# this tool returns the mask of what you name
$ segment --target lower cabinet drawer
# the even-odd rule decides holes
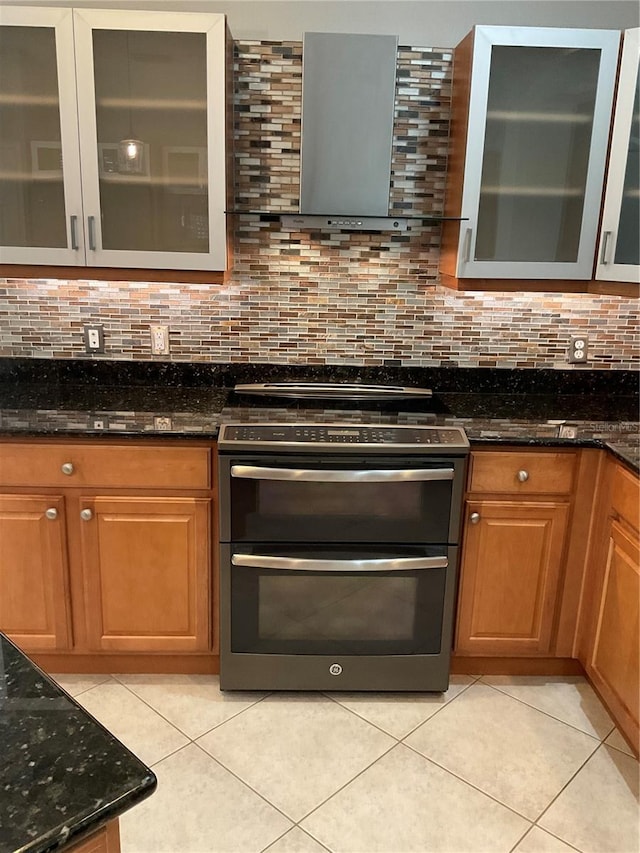
[[[471,455],[471,471],[469,488],[470,492],[501,494],[546,494],[553,495],[568,494],[572,491],[576,467],[576,454],[572,452],[548,452],[507,450],[493,452],[474,451]]]
[[[18,443],[9,442],[0,444],[0,486],[37,486],[50,487],[205,489],[211,486],[211,455],[208,447],[173,447],[133,444],[94,446],[80,444],[44,443]]]

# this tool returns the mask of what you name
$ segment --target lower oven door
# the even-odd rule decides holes
[[[457,550],[454,546],[371,546],[365,549],[294,545],[277,549],[235,544],[221,547],[221,688],[226,689],[350,690],[446,690],[448,683]]]

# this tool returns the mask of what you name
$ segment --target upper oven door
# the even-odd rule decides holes
[[[222,456],[220,460],[221,509],[220,524],[221,541],[248,542],[399,543],[444,543],[457,541],[464,466],[464,458],[414,457],[390,458],[372,457],[284,456],[280,457]]]

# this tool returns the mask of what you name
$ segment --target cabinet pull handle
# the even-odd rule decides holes
[[[62,464],[61,469],[62,473],[66,475],[72,475],[74,472],[74,467],[73,463],[69,462],[67,462]]]
[[[70,223],[71,245],[72,250],[78,250],[79,246],[77,236],[77,222],[78,218],[77,215],[70,215]]]
[[[472,512],[470,515],[469,519],[472,524],[478,524],[480,520],[480,514],[477,512]]]
[[[93,517],[93,513],[91,509],[84,509],[80,512],[80,516],[83,521],[90,521]]]
[[[463,249],[463,259],[464,263],[468,263],[470,260],[472,229],[468,227],[465,232],[464,244]]]
[[[48,520],[56,520],[58,516],[58,512],[56,508],[49,508],[45,511],[45,515]]]
[[[95,227],[95,216],[88,216],[87,223],[88,221],[88,234],[89,246],[90,250],[94,251],[96,250]]]
[[[605,231],[603,235],[602,247],[601,256],[601,264],[605,265],[609,263],[609,259],[608,254],[609,247],[613,233],[612,231]]]
[[[526,482],[529,478],[529,473],[525,470],[519,470],[517,476],[518,480],[522,483]]]

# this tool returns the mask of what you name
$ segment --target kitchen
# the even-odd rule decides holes
[[[516,407],[541,395],[589,399],[594,407],[581,418],[578,410],[544,411],[536,463],[551,462],[571,469],[565,483],[540,490],[528,483],[495,486],[470,484],[469,501],[487,501],[499,494],[526,502],[524,512],[531,511],[531,503],[556,503],[576,518],[597,486],[604,503],[607,491],[616,492],[617,472],[600,471],[604,442],[633,451],[638,300],[598,284],[588,292],[584,282],[537,281],[538,289],[456,291],[439,284],[440,223],[415,222],[403,233],[286,231],[273,212],[297,212],[302,32],[316,30],[371,32],[369,4],[287,4],[287,15],[272,4],[205,4],[208,12],[226,12],[234,43],[233,267],[226,274],[162,274],[110,262],[106,278],[93,278],[86,268],[80,279],[48,271],[40,278],[33,269],[11,274],[5,267],[0,333],[3,378],[2,425],[7,438],[2,456],[3,491],[26,489],[11,478],[11,459],[18,459],[15,441],[53,430],[56,443],[65,435],[73,450],[84,451],[76,436],[88,431],[93,442],[104,432],[105,449],[117,436],[165,431],[153,448],[172,450],[171,440],[190,433],[188,450],[207,458],[178,464],[174,480],[153,483],[141,477],[149,462],[140,462],[126,483],[106,479],[111,463],[108,456],[96,462],[101,480],[48,479],[46,453],[33,470],[35,494],[62,496],[59,512],[68,518],[65,545],[71,552],[82,539],[96,578],[71,554],[63,642],[51,644],[45,670],[60,673],[69,649],[86,664],[96,661],[97,648],[106,656],[104,672],[123,672],[121,653],[139,655],[138,673],[153,673],[144,641],[102,630],[97,579],[100,572],[98,547],[74,512],[116,513],[119,499],[192,500],[195,525],[203,523],[201,501],[216,501],[210,478],[198,472],[211,465],[206,438],[216,434],[219,391],[235,382],[331,376],[343,381],[432,386],[436,393],[472,394],[482,380],[487,397],[499,396],[504,408],[483,425],[485,441],[508,420],[510,430],[522,419]],[[638,23],[633,4],[456,4],[457,15],[424,14],[432,4],[376,4],[376,31],[397,32],[405,11],[407,32],[400,32],[398,98],[391,197],[395,212],[443,215],[447,170],[453,48],[476,23],[625,29]],[[566,571],[579,583],[578,567],[585,564],[586,529],[574,528],[562,546],[569,557],[557,592],[565,590],[540,633],[527,639],[538,644],[537,658],[570,660],[577,605]],[[156,638],[176,659],[185,649],[194,661],[187,673],[207,672],[208,613],[188,610],[182,636]],[[315,800],[290,805],[286,797],[264,819],[274,829],[270,841],[236,837],[235,849],[263,849],[329,796],[324,779]],[[121,676],[128,686],[105,679],[82,693],[88,704],[100,696],[142,703],[154,693],[153,675]],[[589,438],[596,442],[567,462],[569,446],[556,443],[561,427],[574,425],[573,418],[594,424]],[[176,765],[182,760],[179,747],[205,735],[214,725],[167,729],[168,751],[148,753],[157,762],[177,750]],[[485,847],[468,840],[468,849],[512,849],[530,825],[517,823],[487,836]],[[491,674],[477,668],[457,669],[458,689],[474,687],[480,700]],[[570,338],[586,338],[588,363],[584,368],[568,366]],[[102,327],[104,352],[86,355],[83,325]],[[150,326],[167,328],[164,353],[151,354]],[[520,441],[531,441],[530,423],[511,444],[502,433],[502,443],[519,453]],[[211,570],[206,561],[192,565],[194,584]],[[578,672],[540,671],[570,683]],[[260,784],[251,782],[251,772],[230,768],[260,794]],[[542,811],[512,807],[534,823]],[[216,705],[242,707],[242,699],[225,696]],[[355,840],[347,849],[374,849],[371,841]],[[224,744],[215,744],[214,755],[225,765]],[[80,476],[95,462],[81,454]],[[256,702],[256,722],[271,703]],[[531,842],[542,844],[543,829],[535,827]],[[472,447],[482,436],[467,425]],[[123,849],[127,849],[127,814],[123,818]],[[80,613],[80,601],[90,602],[87,618]],[[104,585],[115,583],[117,573],[101,577]],[[321,831],[311,835],[334,849]],[[577,836],[556,834],[578,847]],[[397,750],[389,759],[413,760]],[[340,787],[355,776],[350,765]],[[220,842],[220,849],[233,849],[233,841]],[[273,698],[271,706],[283,710],[283,701]],[[402,731],[402,738],[426,719]],[[148,802],[160,801],[162,787]],[[310,836],[298,835],[313,850]]]

